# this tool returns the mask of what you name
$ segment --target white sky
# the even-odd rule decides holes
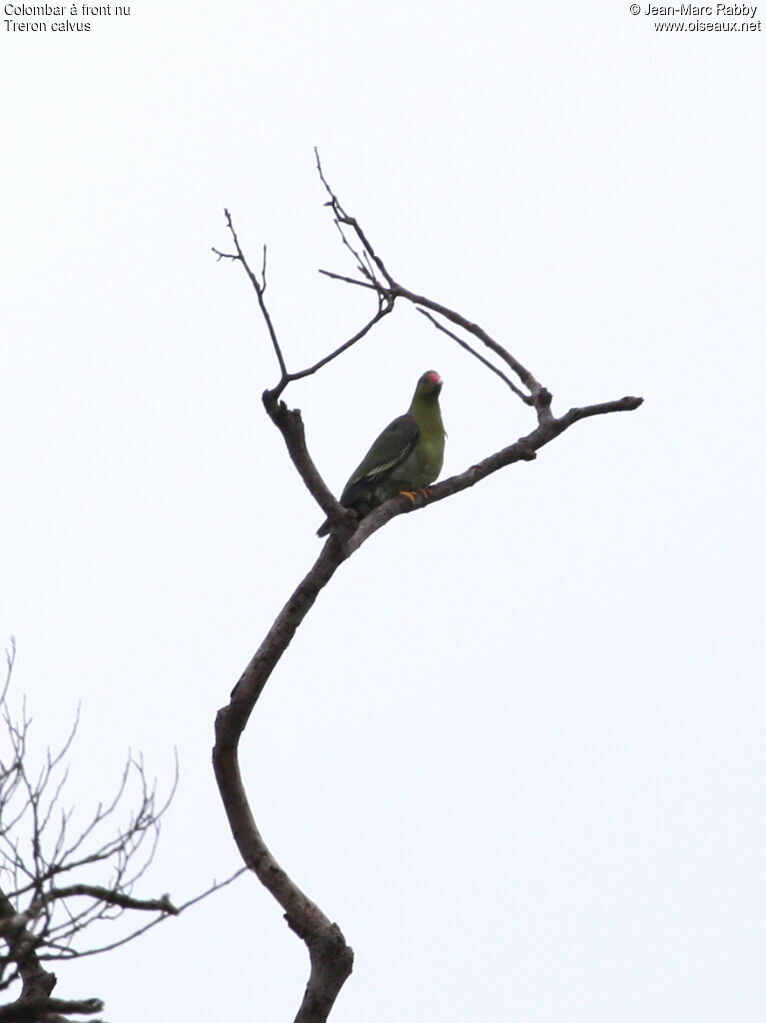
[[[213,719],[278,609],[315,557],[320,513],[300,483],[259,403],[277,372],[245,275],[209,252],[228,245],[221,208],[228,205],[250,256],[269,243],[269,301],[291,369],[307,365],[356,330],[370,310],[364,295],[318,277],[316,268],[352,269],[337,241],[312,164],[316,144],[334,186],[403,284],[460,309],[505,343],[554,393],[556,409],[640,393],[641,411],[581,423],[538,455],[460,496],[390,524],[335,576],[268,685],[241,748],[255,813],[278,860],[344,930],[357,962],[332,1016],[335,1023],[507,1020],[517,1023],[748,1023],[766,1018],[764,844],[763,445],[766,30],[748,34],[656,32],[652,15],[631,16],[628,3],[319,4],[154,2],[133,4],[131,17],[94,19],[90,34],[11,34],[0,20],[2,311],[0,640],[19,643],[15,696],[28,695],[39,745],[54,744],[83,702],[70,795],[84,809],[112,791],[128,748],[143,751],[149,771],[169,783],[177,746],[182,780],[155,865],[137,894],[186,897],[238,866],[209,765]],[[110,1022],[293,1018],[307,977],[307,954],[255,880],[248,879],[120,952],[57,969],[61,997],[103,996]],[[339,489],[379,429],[406,408],[417,376],[433,367],[445,378],[442,405],[449,437],[444,475],[455,473],[532,428],[532,415],[493,377],[415,314],[402,310],[351,355],[286,394],[304,412],[311,451],[329,483]]]

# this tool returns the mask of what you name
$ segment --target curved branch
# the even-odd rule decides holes
[[[216,714],[213,763],[221,797],[233,836],[244,861],[285,911],[288,924],[304,941],[310,952],[311,974],[296,1023],[324,1023],[342,985],[352,970],[353,954],[337,925],[295,884],[270,851],[255,822],[240,771],[238,755],[239,742],[256,703],[271,674],[323,588],[328,584],[338,567],[374,533],[393,517],[445,498],[473,486],[491,474],[514,462],[534,460],[536,451],[579,420],[588,416],[637,408],[643,399],[632,398],[571,410],[559,419],[551,417],[526,436],[457,475],[437,484],[413,502],[400,496],[389,500],[364,518],[352,534],[330,535],[317,560],[285,604],[231,694],[230,703]]]
[[[271,854],[256,825],[241,776],[238,757],[238,744],[254,707],[269,677],[318,595],[347,556],[339,540],[331,534],[311,569],[287,601],[232,692],[229,704],[216,715],[213,761],[217,782],[232,833],[243,860],[282,907],[289,925],[308,946],[311,964],[310,978],[295,1023],[324,1023],[344,982],[350,974],[353,966],[353,951],[346,943],[341,931],[291,879]]]
[[[537,451],[582,418],[638,408],[643,399],[630,397],[581,408],[573,408],[557,419],[551,411],[552,396],[525,366],[477,324],[453,310],[405,288],[394,280],[356,219],[347,213],[326,181],[317,152],[317,169],[343,243],[353,257],[362,280],[322,270],[326,276],[375,291],[379,310],[357,334],[307,369],[291,375],[286,369],[274,328],[263,301],[264,276],[261,283],[249,268],[227,213],[227,222],[235,242],[237,256],[217,255],[241,261],[254,285],[282,373],[276,386],[262,395],[265,409],[283,436],[291,459],[307,488],[329,518],[332,531],[316,561],[285,604],[233,690],[228,704],[218,711],[215,723],[214,770],[229,826],[243,860],[282,907],[289,926],[303,939],[309,950],[311,965],[309,981],[295,1023],[324,1023],[353,965],[353,953],[336,924],[296,885],[270,852],[255,822],[240,771],[238,755],[239,742],[262,690],[306,615],[339,566],[390,519],[469,488],[508,464],[535,459]],[[386,501],[359,522],[329,491],[308,452],[301,414],[278,399],[289,382],[313,374],[367,334],[394,306],[398,298],[410,302],[437,327],[503,379],[520,399],[535,408],[538,424],[533,431],[461,473],[427,489],[414,499],[398,496]],[[504,362],[519,379],[525,391],[464,340],[437,321],[437,315],[474,337]]]

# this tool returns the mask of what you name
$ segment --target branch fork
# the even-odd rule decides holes
[[[260,275],[251,269],[237,237],[228,209],[223,212],[234,246],[234,254],[213,250],[219,258],[240,262],[252,285],[281,373],[275,386],[263,392],[264,409],[283,436],[290,458],[309,492],[331,523],[331,532],[312,567],[284,605],[232,692],[230,701],[216,715],[213,763],[224,808],[242,859],[283,908],[288,925],[307,945],[311,966],[309,980],[295,1023],[324,1023],[352,967],[353,955],[340,930],[292,880],[273,857],[256,826],[239,768],[238,744],[264,686],[317,597],[338,569],[371,535],[396,516],[418,510],[474,486],[489,475],[515,462],[535,460],[538,450],[582,419],[639,408],[643,399],[633,396],[584,407],[572,407],[559,418],[552,413],[552,395],[517,358],[478,325],[454,310],[398,284],[376,251],[357,219],[347,213],[327,181],[316,152],[317,171],[328,198],[326,202],[345,249],[351,254],[359,278],[320,269],[327,278],[374,293],[377,307],[369,320],[354,334],[308,368],[290,372],[264,299],[266,283],[266,251],[264,246]],[[536,412],[536,426],[526,435],[453,477],[436,483],[413,499],[396,495],[358,522],[353,512],[341,506],[323,480],[308,451],[301,411],[288,408],[281,396],[290,382],[313,375],[364,338],[382,319],[393,311],[398,300],[412,305],[438,329],[502,379],[516,397]],[[467,340],[466,334],[487,351],[486,356]]]

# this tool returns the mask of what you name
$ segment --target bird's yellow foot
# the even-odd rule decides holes
[[[400,491],[398,496],[402,496],[406,497],[414,504],[419,496],[426,497],[430,494],[432,488],[427,487],[421,488],[416,491],[412,491],[404,490]]]

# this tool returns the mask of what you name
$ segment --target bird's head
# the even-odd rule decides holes
[[[431,370],[424,373],[419,380],[416,389],[415,398],[427,398],[434,399],[438,397],[443,384],[442,377],[435,371]]]

